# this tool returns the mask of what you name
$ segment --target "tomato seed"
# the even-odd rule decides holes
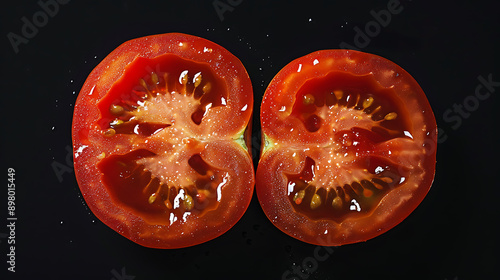
[[[342,99],[343,93],[343,91],[341,90],[335,90],[333,91],[335,96],[337,99],[338,100]]]
[[[120,115],[124,112],[124,108],[122,106],[113,104],[113,105],[110,106],[110,112],[114,115]]]
[[[387,113],[389,114],[385,115],[384,119],[387,120],[392,120],[396,118],[397,117],[397,113],[393,112],[390,112],[392,113]]]
[[[368,98],[364,100],[362,106],[364,107],[362,108],[367,108],[371,106],[372,105],[374,100],[373,97],[368,97]]]
[[[317,209],[320,205],[321,207],[322,200],[321,202],[321,198],[318,194],[314,194],[312,198],[310,203],[310,207],[312,210]]]

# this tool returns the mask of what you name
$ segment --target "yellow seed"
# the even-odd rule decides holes
[[[108,129],[103,131],[103,135],[107,137],[111,137],[115,135],[116,133],[116,131],[114,129],[110,128]]]
[[[184,207],[187,210],[185,211],[189,211],[192,210],[194,203],[193,204],[193,199],[189,194],[185,194],[183,203]]]
[[[197,87],[199,86],[202,80],[202,76],[200,72],[199,74],[195,76],[194,82],[194,86]]]
[[[154,203],[157,197],[157,195],[158,194],[154,193],[148,198],[148,203],[150,204]]]
[[[370,116],[371,114],[372,116],[381,109],[381,108],[380,104],[379,106],[374,109],[374,110],[370,112]]]
[[[206,93],[208,93],[211,89],[211,85],[210,83],[206,83],[203,88],[203,92]]]
[[[378,189],[380,190],[384,189],[384,186],[378,182],[376,181],[372,181],[373,185]]]
[[[140,85],[146,89],[147,91],[148,89],[147,85],[144,79],[140,79],[139,84],[140,82]]]
[[[389,177],[380,177],[379,179],[385,182],[386,183],[391,183],[395,180],[393,178]]]
[[[300,191],[295,194],[293,199],[294,201],[297,205],[301,204],[303,199],[305,196],[305,190],[302,190]]]
[[[343,91],[341,90],[335,90],[333,91],[335,96],[336,96],[337,100],[340,100],[341,99],[343,95]]]
[[[313,210],[317,208],[321,205],[322,201],[321,203],[321,198],[318,194],[314,194],[311,201],[310,206],[311,209]]]
[[[332,202],[332,206],[336,209],[338,209],[342,208],[342,200],[341,198],[337,196],[337,197],[334,198]]]
[[[367,107],[371,106],[374,100],[373,97],[368,97],[368,98],[364,100],[362,106],[363,104],[363,108],[367,108]]]
[[[397,113],[393,112],[389,113],[383,118],[386,120],[392,120],[396,118],[397,117]]]
[[[122,106],[113,104],[113,105],[110,106],[110,112],[114,115],[120,115],[124,112],[124,108]]]
[[[168,199],[164,201],[164,203],[167,208],[168,209],[170,209],[168,210],[172,209],[172,205],[170,201]]]
[[[158,78],[157,74],[154,72],[152,72],[151,76],[151,80],[153,84],[158,84],[159,81]]]
[[[315,101],[315,99],[313,95],[309,94],[308,94],[303,97],[303,104],[305,105],[309,105],[314,103]]]
[[[182,75],[181,80],[181,84],[186,85],[188,81],[188,76],[186,72],[184,75],[180,74]]]
[[[109,124],[114,127],[117,126],[118,126],[124,123],[124,121],[120,119],[116,119],[114,120]]]
[[[372,191],[368,189],[364,189],[363,191],[363,195],[366,197],[371,197],[373,195],[373,191]]]

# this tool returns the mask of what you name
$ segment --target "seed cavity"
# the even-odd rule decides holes
[[[107,137],[111,137],[117,134],[140,134],[144,136],[149,136],[156,133],[160,130],[169,126],[173,125],[173,123],[155,123],[142,121],[137,117],[138,109],[147,105],[152,106],[148,99],[156,98],[160,94],[164,95],[169,94],[182,94],[192,97],[195,107],[198,102],[198,106],[192,114],[191,119],[195,124],[200,125],[207,112],[211,107],[227,105],[226,96],[218,94],[216,96],[204,95],[212,91],[213,84],[205,79],[205,75],[200,70],[191,77],[188,70],[183,70],[178,77],[178,80],[181,85],[175,84],[174,80],[169,80],[169,73],[158,74],[154,71],[147,77],[138,80],[139,87],[133,88],[127,98],[122,98],[108,106],[112,119],[106,121],[108,126],[103,129],[101,133]]]
[[[322,120],[320,117],[315,114],[313,114],[308,117],[308,118],[304,120],[304,124],[306,128],[309,132],[315,132],[319,130],[321,128]]]

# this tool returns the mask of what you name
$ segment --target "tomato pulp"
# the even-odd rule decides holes
[[[424,93],[416,81],[402,68],[390,61],[379,56],[351,50],[322,50],[299,58],[286,65],[272,80],[265,93],[261,107],[262,142],[263,146],[257,172],[256,188],[259,201],[270,221],[282,231],[295,238],[313,244],[334,246],[368,240],[385,232],[404,220],[421,202],[431,187],[435,171],[437,126],[432,110]]]
[[[253,108],[253,94],[250,80],[242,63],[227,50],[208,40],[186,34],[170,33],[134,39],[123,44],[106,57],[89,75],[76,101],[72,129],[75,173],[80,189],[90,209],[104,223],[125,237],[144,246],[158,248],[179,248],[199,244],[219,236],[231,228],[242,216],[250,202],[255,181],[249,143],[249,125]]]

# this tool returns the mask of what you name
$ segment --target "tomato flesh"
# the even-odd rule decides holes
[[[433,114],[422,90],[409,74],[393,63],[377,56],[354,51],[340,50],[318,51],[298,59],[283,68],[272,81],[263,98],[261,114],[264,146],[257,172],[257,195],[267,217],[282,231],[305,242],[324,245],[339,245],[367,240],[389,230],[412,212],[429,190],[434,175],[435,161],[436,126]]]
[[[234,225],[243,214],[250,201],[253,190],[254,177],[248,142],[249,133],[245,130],[251,117],[253,99],[250,80],[241,62],[220,46],[201,38],[183,34],[162,34],[129,41],[110,54],[91,74],[84,85],[76,103],[73,127],[73,136],[75,155],[75,167],[78,183],[89,206],[98,218],[124,236],[141,245],[158,248],[180,248],[205,242],[222,234]]]

